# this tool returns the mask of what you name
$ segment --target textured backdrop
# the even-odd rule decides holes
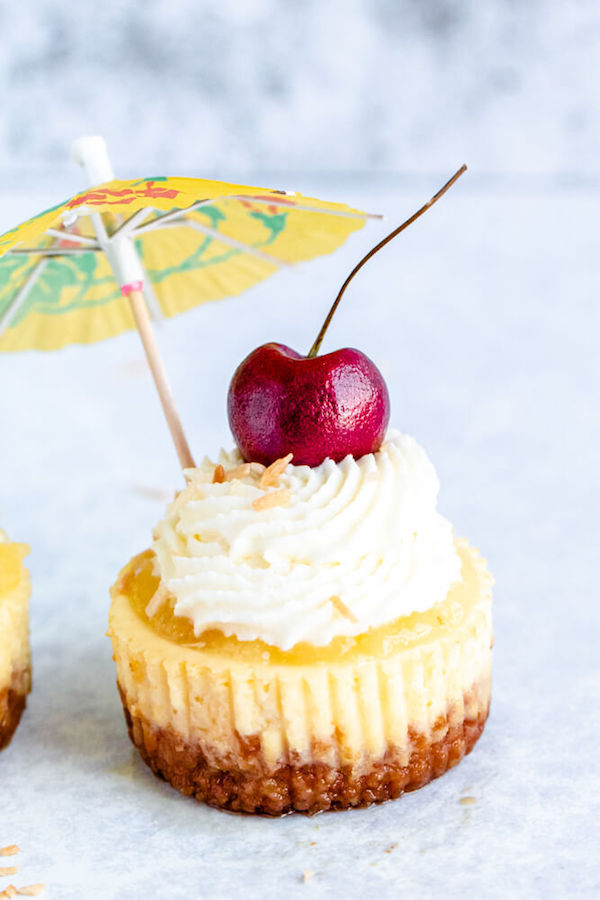
[[[600,120],[596,76],[600,45],[600,8],[596,0],[527,0],[338,0],[221,0],[214,2],[187,0],[105,0],[101,3],[36,0],[16,3],[0,0],[0,86],[3,98],[0,122],[0,171],[68,168],[68,148],[73,137],[89,132],[104,132],[122,171],[219,172],[225,177],[257,170],[408,172],[444,171],[465,157],[480,172],[599,174]]]

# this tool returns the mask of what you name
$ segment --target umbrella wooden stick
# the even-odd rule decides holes
[[[167,423],[171,433],[180,463],[183,468],[191,468],[195,465],[175,404],[162,359],[160,355],[145,299],[141,290],[133,290],[129,292],[128,297],[137,328],[141,338],[147,359],[160,399]]]
[[[145,274],[130,233],[145,217],[140,210],[111,235],[108,234],[102,216],[91,212],[90,218],[100,246],[105,253],[122,293],[128,297],[136,326],[141,338],[145,353],[182,469],[189,468],[195,465],[178,413],[152,326],[147,302],[142,291]],[[100,184],[113,180],[114,176],[105,141],[99,137],[82,137],[73,144],[73,151],[76,161],[84,167],[91,185]]]

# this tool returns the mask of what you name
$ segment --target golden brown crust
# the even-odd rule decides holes
[[[483,731],[489,707],[457,724],[450,724],[445,720],[436,723],[435,733],[444,735],[434,740],[410,729],[411,754],[406,765],[400,765],[392,749],[365,773],[357,775],[348,767],[337,768],[323,763],[281,765],[273,770],[266,770],[260,756],[260,740],[239,740],[242,768],[232,761],[228,769],[210,765],[200,746],[191,746],[171,727],[157,728],[143,716],[128,709],[123,691],[120,689],[129,735],[146,763],[156,775],[166,780],[182,793],[213,806],[232,811],[277,816],[294,811],[311,814],[323,811],[366,806],[397,798],[404,793],[417,789],[445,773],[471,751]]]
[[[19,723],[22,714],[25,708],[27,695],[31,688],[31,668],[13,674],[11,685],[0,690],[0,750],[8,745]]]

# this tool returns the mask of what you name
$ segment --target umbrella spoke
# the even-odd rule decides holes
[[[189,213],[194,211],[205,205],[215,204],[214,198],[195,202],[188,207],[173,210],[170,212],[157,216],[149,222],[135,230],[135,237],[146,232],[162,226],[167,223],[180,218],[184,217]]]
[[[137,225],[147,218],[154,211],[152,207],[146,207],[139,210],[127,219],[110,235],[111,239],[115,238],[117,236],[123,237],[128,236],[135,230]]]
[[[218,242],[234,247],[242,252],[255,257],[268,264],[280,268],[291,267],[292,264],[287,262],[250,245],[246,244],[218,231],[193,220],[184,219],[179,222],[173,221],[162,225],[161,228],[170,228],[189,227],[213,239]]]
[[[31,292],[44,269],[47,263],[47,259],[41,259],[37,263],[22,286],[17,292],[0,318],[0,336],[4,333],[26,301]]]
[[[85,245],[90,248],[99,249],[98,244],[96,240],[79,234],[67,231],[63,231],[56,229],[50,228],[46,230],[46,234],[57,239]]]
[[[279,206],[284,210],[292,209],[326,215],[350,218],[369,219],[383,219],[382,214],[358,213],[340,210],[330,210],[297,203],[293,201],[285,203],[278,202],[278,198],[237,195],[229,195],[220,199],[237,201],[244,200],[259,204]],[[177,220],[187,221],[186,217],[188,213],[195,211],[205,205],[215,204],[215,199],[211,198],[196,202],[188,207],[172,211],[157,217],[134,231],[136,236],[155,229]]]
[[[342,210],[331,210],[297,203],[293,200],[283,203],[276,198],[247,196],[239,195],[241,196],[230,196],[225,199],[242,200],[265,205],[278,206],[286,210],[292,209],[320,214],[347,218],[374,219],[383,219],[384,215],[369,213],[361,213]]]
[[[17,247],[7,251],[7,254],[22,255],[33,255],[45,257],[56,257],[74,255],[79,255],[91,252],[100,252],[101,248],[97,246],[90,246],[73,248],[69,247],[46,247],[42,248],[38,247],[25,248]]]

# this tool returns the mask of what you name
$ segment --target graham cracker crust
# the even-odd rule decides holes
[[[27,695],[31,689],[31,669],[29,668],[13,674],[11,685],[0,690],[0,750],[9,744],[18,725],[26,705]]]
[[[391,750],[365,774],[357,775],[348,767],[337,768],[319,762],[311,764],[285,764],[267,771],[261,761],[259,739],[239,739],[240,751],[239,760],[244,762],[244,771],[232,761],[230,769],[219,768],[209,762],[201,747],[187,743],[170,727],[157,729],[142,714],[132,714],[126,704],[124,693],[119,686],[130,738],[145,762],[157,776],[165,780],[182,793],[214,807],[236,812],[277,816],[295,811],[311,814],[324,811],[363,807],[400,797],[403,793],[418,789],[459,763],[473,748],[482,732],[489,713],[489,705],[474,718],[469,718],[456,725],[440,722],[436,724],[435,733],[445,732],[443,737],[432,741],[421,733],[409,730],[411,753],[406,766],[393,761],[394,754]]]

